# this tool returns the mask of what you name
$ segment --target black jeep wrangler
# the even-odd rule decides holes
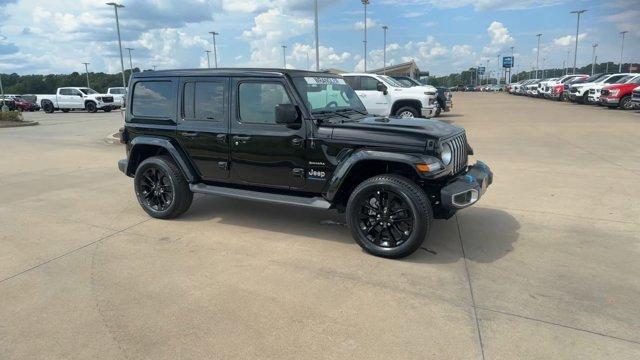
[[[344,211],[350,231],[358,244],[371,254],[392,258],[407,256],[419,248],[429,233],[432,219],[450,217],[458,210],[474,204],[492,182],[492,172],[483,162],[468,166],[468,155],[473,153],[463,129],[435,120],[370,117],[354,91],[341,77],[324,73],[275,69],[203,69],[160,71],[135,73],[130,80],[122,142],[126,144],[127,158],[118,162],[119,169],[134,180],[135,193],[141,206],[152,217],[164,219],[177,217],[189,209],[194,192],[291,205]]]

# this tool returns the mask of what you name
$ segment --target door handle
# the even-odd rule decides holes
[[[232,139],[234,143],[236,146],[240,144],[241,143],[245,143],[251,140],[251,137],[249,136],[241,136],[235,135],[237,136],[233,136]]]
[[[218,143],[222,144],[226,144],[227,140],[227,135],[225,134],[218,134],[216,137]]]
[[[292,146],[296,147],[300,147],[303,143],[303,138],[295,137],[297,138],[293,138],[291,141]]]
[[[193,138],[198,136],[200,134],[197,132],[181,132],[181,136],[189,138]]]

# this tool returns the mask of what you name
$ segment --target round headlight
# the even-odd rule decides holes
[[[450,144],[445,144],[442,146],[442,150],[441,159],[445,166],[449,165],[452,159],[452,151],[450,146],[448,145]]]

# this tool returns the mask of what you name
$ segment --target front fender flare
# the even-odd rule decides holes
[[[183,172],[186,178],[189,183],[195,183],[198,178],[197,173],[191,164],[186,159],[186,155],[168,139],[150,136],[138,136],[131,140],[131,148],[129,158],[133,159],[136,153],[136,147],[140,148],[142,146],[147,145],[164,148],[170,155]],[[135,168],[139,164],[129,161],[127,165],[126,173],[129,177],[135,174]]]
[[[331,178],[328,182],[322,195],[329,201],[333,200],[353,168],[359,163],[370,160],[383,161],[393,163],[401,163],[409,166],[415,171],[416,175],[422,178],[428,178],[423,174],[418,172],[415,166],[416,164],[433,163],[439,162],[439,159],[425,154],[399,153],[376,150],[371,150],[364,149],[355,151],[338,164]]]

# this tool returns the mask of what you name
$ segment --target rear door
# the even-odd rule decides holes
[[[292,128],[275,122],[275,107],[280,104],[292,103],[294,98],[292,88],[281,78],[233,78],[232,83],[232,96],[234,103],[232,107],[232,117],[230,133],[231,165],[231,176],[235,181],[246,184],[287,189],[295,189],[304,187],[305,149],[305,125],[304,120],[299,128]]]
[[[177,139],[183,149],[188,153],[191,160],[202,179],[214,181],[229,178],[229,143],[228,139],[229,125],[229,78],[223,77],[190,77],[181,79],[180,94],[180,112],[181,116],[177,128]]]

